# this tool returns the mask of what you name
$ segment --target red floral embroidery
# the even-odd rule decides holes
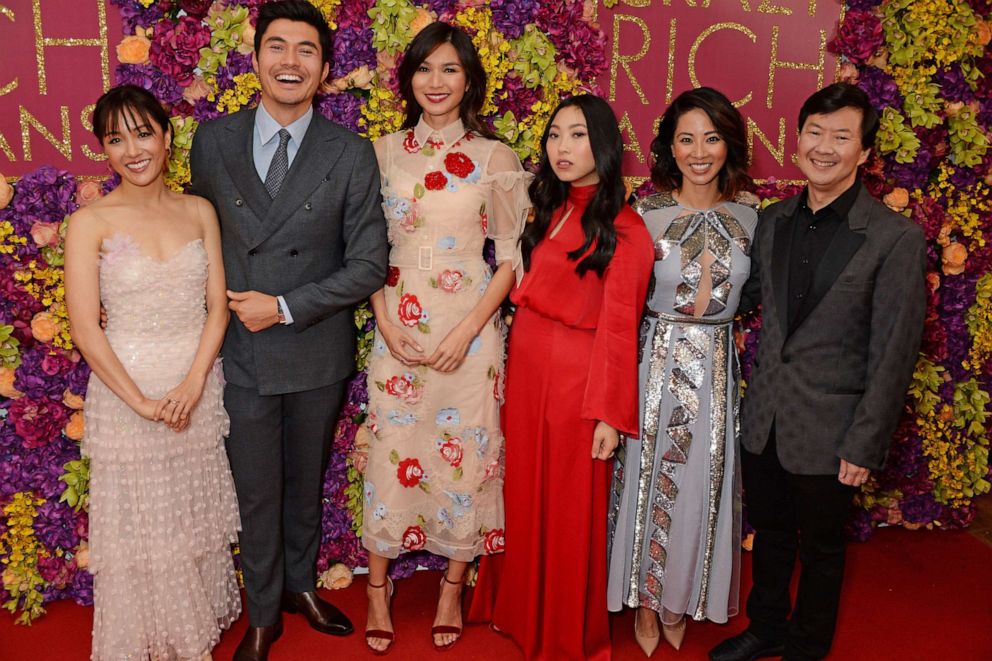
[[[451,437],[439,445],[439,451],[443,459],[454,468],[458,468],[462,462],[463,456],[463,448],[460,437]]]
[[[444,146],[443,140],[437,139],[432,136],[427,139],[427,146],[434,149],[439,149]]]
[[[488,235],[488,213],[482,213],[480,221],[483,234]]]
[[[450,173],[460,178],[465,178],[474,171],[475,167],[474,163],[467,155],[462,152],[450,152],[445,157],[445,169]]]
[[[497,372],[494,378],[493,395],[495,400],[500,401],[500,381],[501,375]]]
[[[407,293],[403,295],[398,306],[398,316],[402,324],[408,327],[414,327],[418,325],[423,313],[423,309],[419,301],[415,295]]]
[[[409,526],[403,534],[402,545],[405,550],[412,551],[416,551],[422,549],[426,543],[426,535],[420,526]]]
[[[463,274],[460,270],[446,269],[439,273],[438,280],[438,287],[442,290],[449,293],[456,293],[461,291],[463,282]]]
[[[403,400],[410,404],[416,404],[420,400],[423,393],[423,383],[414,378],[412,374],[401,376],[394,376],[387,380],[384,385],[384,391],[388,394],[394,396]]]
[[[420,146],[415,137],[413,129],[409,129],[403,142],[403,149],[409,153],[418,153],[420,150]]]
[[[437,191],[443,189],[448,182],[447,178],[441,171],[435,171],[427,174],[425,178],[425,187],[429,190]]]
[[[399,462],[397,470],[398,481],[405,487],[409,488],[416,487],[421,481],[424,476],[424,471],[418,459],[414,458],[406,458]]]
[[[493,529],[485,534],[484,541],[484,546],[487,553],[495,553],[503,551],[505,547],[505,534],[503,529]]]
[[[400,268],[393,266],[389,266],[387,272],[386,280],[385,284],[390,287],[394,287],[398,284],[400,276]]]

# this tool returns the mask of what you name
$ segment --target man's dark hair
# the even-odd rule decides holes
[[[839,82],[830,85],[811,95],[804,103],[800,111],[798,127],[801,132],[808,117],[814,114],[829,114],[847,107],[854,108],[861,111],[861,144],[863,149],[868,149],[874,146],[876,133],[879,127],[879,116],[866,93],[856,86],[847,83]]]
[[[318,34],[322,60],[332,66],[332,36],[329,27],[320,10],[305,0],[281,0],[262,5],[259,11],[254,39],[254,47],[256,54],[260,51],[264,35],[270,24],[275,20],[282,19],[307,23],[315,28]]]

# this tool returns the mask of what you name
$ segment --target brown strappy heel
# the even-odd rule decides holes
[[[366,629],[365,634],[368,650],[376,655],[382,656],[390,652],[395,640],[395,634],[391,631],[376,629]],[[386,589],[387,611],[389,610],[394,590],[394,586],[392,581],[387,575],[385,583],[376,585],[369,582],[367,587],[374,589]],[[380,650],[373,648],[369,642],[372,638],[384,639],[390,641],[384,649]]]
[[[431,628],[432,643],[437,651],[449,651],[460,638],[463,627],[450,625],[436,625]],[[449,643],[442,645],[437,644],[434,637],[443,634],[455,634],[457,637]],[[446,583],[453,585],[464,585],[465,574],[463,573],[462,580],[457,582],[451,581],[447,578],[447,571],[444,572],[439,586],[442,587]],[[461,604],[461,594],[458,602]]]

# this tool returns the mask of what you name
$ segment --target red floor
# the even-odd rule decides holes
[[[980,661],[992,659],[992,549],[967,532],[913,532],[900,529],[879,530],[870,542],[850,546],[846,587],[832,659],[884,661]],[[91,609],[60,601],[49,606],[47,615],[30,627],[15,626],[11,616],[0,612],[0,661],[81,661],[89,658]],[[394,604],[397,641],[389,658],[404,661],[434,654],[429,635],[438,580],[436,572],[422,572],[399,584]],[[359,633],[340,640],[311,631],[299,616],[286,617],[286,633],[273,649],[272,661],[371,658]],[[661,645],[654,659],[705,659],[708,648],[747,625],[744,616],[738,616],[725,625],[691,622],[680,653]],[[462,641],[442,658],[449,660],[521,659],[512,642],[477,624],[468,628]],[[644,659],[633,639],[630,611],[613,617],[614,659]],[[325,594],[353,618],[357,626],[364,627],[364,577],[359,577],[349,590]],[[223,638],[213,658],[229,660],[247,624],[243,617]],[[745,553],[745,582],[749,581],[749,557]]]

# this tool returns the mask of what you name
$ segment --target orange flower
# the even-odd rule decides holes
[[[82,541],[77,548],[75,558],[77,567],[81,569],[87,569],[89,564],[89,550],[87,541]]]
[[[200,99],[207,96],[211,90],[209,85],[205,82],[202,76],[195,76],[191,84],[185,88],[182,94],[184,100],[191,104],[193,104]]]
[[[323,573],[320,577],[319,584],[328,589],[341,589],[349,587],[353,580],[353,573],[347,566],[342,563],[336,563]]]
[[[59,228],[58,223],[37,221],[32,226],[30,232],[35,243],[40,247],[53,246],[58,245],[60,239],[59,232]]]
[[[14,194],[13,188],[6,180],[0,172],[0,209],[6,208],[9,204]]]
[[[951,225],[947,224],[943,224],[937,238],[937,243],[942,246],[947,246],[950,242],[950,235],[953,229]]]
[[[83,397],[72,392],[67,388],[63,394],[63,404],[67,407],[74,410],[79,410],[83,409],[84,403]]]
[[[935,292],[939,289],[940,285],[940,276],[935,272],[927,272],[926,278],[929,288],[931,292]]]
[[[116,50],[119,62],[123,64],[144,64],[149,62],[150,40],[143,36],[133,35],[124,38],[121,43],[117,45]]]
[[[64,429],[65,434],[70,440],[78,441],[82,439],[84,435],[85,424],[84,423],[84,416],[82,411],[74,411]]]
[[[895,212],[902,212],[907,206],[909,202],[909,193],[905,188],[897,187],[883,197],[883,203]]]
[[[81,206],[85,206],[103,196],[102,183],[96,180],[87,180],[80,183],[77,188],[76,197],[76,202]]]
[[[420,32],[424,28],[435,21],[434,16],[427,10],[423,8],[417,8],[417,15],[411,23],[411,28],[414,36]]]
[[[44,343],[49,342],[59,333],[60,328],[57,322],[46,312],[39,312],[32,318],[31,327],[32,334],[36,340]]]
[[[0,396],[11,399],[15,399],[24,395],[14,387],[15,371],[8,367],[0,367]]]
[[[979,20],[976,26],[976,32],[977,42],[982,46],[988,45],[992,39],[992,29],[988,22]]]
[[[968,255],[967,249],[963,244],[956,242],[951,242],[943,248],[942,255],[942,270],[945,275],[957,275],[963,273],[965,269],[965,265]]]

